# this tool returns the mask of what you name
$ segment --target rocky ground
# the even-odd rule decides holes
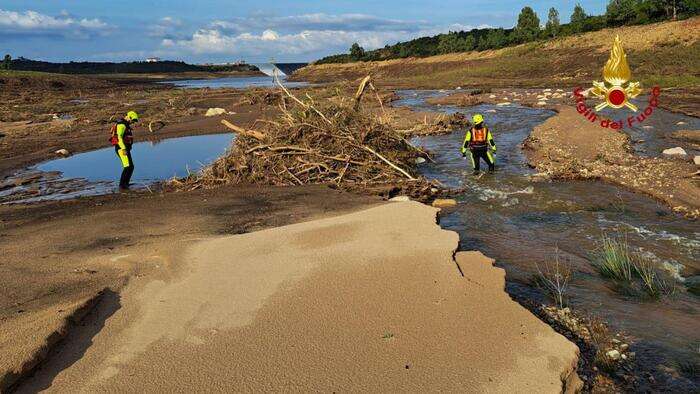
[[[539,171],[539,175],[545,178],[574,179],[597,179],[616,184],[647,194],[669,205],[677,212],[689,218],[696,218],[700,216],[700,180],[697,173],[697,166],[687,157],[671,158],[667,157],[651,158],[643,158],[631,153],[628,136],[612,129],[600,127],[597,123],[590,123],[571,106],[557,106],[558,114],[536,128],[524,143],[524,149],[532,165]]]

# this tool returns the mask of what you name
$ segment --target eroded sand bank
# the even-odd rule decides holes
[[[493,267],[491,260],[476,252],[453,254],[458,244],[458,234],[438,228],[435,209],[416,202],[390,203],[356,213],[245,234],[202,240],[187,250],[173,279],[136,281],[122,294],[122,308],[110,318],[82,357],[69,366],[54,359],[21,389],[30,390],[41,388],[65,392],[92,391],[411,391],[440,390],[482,392],[555,392],[574,388],[578,348],[509,298],[504,289],[504,271]]]

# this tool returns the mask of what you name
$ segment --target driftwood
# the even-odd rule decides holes
[[[327,184],[354,190],[361,189],[374,193],[385,189],[390,194],[399,191],[417,197],[435,194],[437,185],[415,175],[413,168],[417,157],[431,158],[427,153],[414,146],[383,117],[375,116],[369,111],[363,111],[358,105],[367,88],[375,90],[371,83],[371,78],[367,77],[361,81],[356,94],[349,99],[339,96],[316,102],[308,95],[302,99],[296,96],[277,80],[283,93],[289,100],[280,101],[281,116],[273,121],[267,120],[256,121],[252,127],[242,127],[225,120],[220,122],[238,135],[231,149],[199,174],[178,181],[176,186],[183,189],[229,183],[280,185]]]

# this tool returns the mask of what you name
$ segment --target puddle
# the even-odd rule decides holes
[[[436,162],[418,165],[421,174],[450,186],[466,188],[467,192],[457,198],[458,206],[440,218],[441,227],[460,233],[460,249],[481,251],[497,260],[497,265],[507,270],[507,290],[515,296],[533,298],[531,280],[536,271],[535,263],[552,259],[557,248],[561,259],[572,264],[576,278],[570,288],[571,304],[575,309],[591,312],[606,319],[615,329],[623,331],[635,338],[640,362],[646,354],[647,370],[652,370],[659,361],[671,366],[678,361],[697,360],[698,353],[691,350],[700,343],[700,298],[683,290],[684,277],[700,274],[700,228],[697,223],[683,219],[652,199],[614,186],[596,182],[535,182],[530,178],[535,172],[528,167],[520,145],[534,127],[554,115],[553,111],[524,107],[514,104],[509,106],[481,105],[465,108],[431,106],[420,100],[442,92],[400,92],[401,100],[396,103],[420,109],[449,112],[457,110],[470,115],[476,112],[482,113],[493,131],[498,150],[496,157],[497,173],[477,179],[471,176],[471,164],[459,154],[464,130],[447,135],[416,138],[415,142],[433,153]],[[622,296],[613,291],[609,282],[602,279],[590,262],[590,254],[603,233],[624,235],[633,249],[650,256],[676,280],[679,291],[668,299],[657,302],[642,302]],[[646,132],[645,136],[650,144],[660,144],[655,134]]]
[[[49,161],[18,172],[0,183],[0,203],[23,203],[47,200],[55,200],[112,193],[116,190],[121,168],[113,147],[109,147]],[[233,138],[233,134],[214,134],[168,139],[156,142],[141,142],[133,145],[132,154],[135,164],[135,170],[132,179],[135,188],[144,188],[150,184],[177,176],[185,176],[190,172],[195,172],[223,154],[230,145]]]
[[[174,85],[181,88],[230,88],[241,89],[257,87],[273,87],[277,85],[272,77],[266,76],[257,76],[253,77],[232,77],[209,79],[184,80],[160,82]],[[282,79],[282,83],[288,88],[308,86],[308,82],[288,82]]]

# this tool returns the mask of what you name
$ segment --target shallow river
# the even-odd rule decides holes
[[[420,165],[421,174],[450,186],[467,188],[468,192],[458,198],[458,207],[441,217],[441,227],[459,232],[462,250],[476,249],[496,259],[497,265],[506,269],[508,291],[515,296],[539,297],[530,284],[536,270],[535,263],[553,259],[557,249],[560,259],[571,263],[576,273],[570,291],[570,303],[573,308],[595,314],[610,322],[612,326],[636,338],[635,350],[641,361],[652,364],[664,359],[668,364],[680,360],[697,359],[700,342],[700,301],[698,297],[686,292],[681,275],[698,275],[700,271],[700,226],[676,215],[650,198],[599,182],[537,182],[529,177],[535,172],[527,166],[520,145],[534,127],[554,115],[553,111],[513,105],[509,106],[481,105],[465,108],[426,105],[424,98],[446,93],[431,91],[403,91],[395,105],[445,112],[483,113],[493,131],[498,148],[496,173],[478,178],[473,177],[470,162],[462,157],[459,150],[465,133],[461,130],[448,135],[419,138],[417,142],[434,154],[435,162]],[[624,235],[633,247],[648,255],[673,275],[679,289],[673,297],[657,302],[644,302],[617,294],[592,266],[589,258],[602,234]],[[671,122],[695,120],[664,111],[659,117]],[[645,134],[650,148],[663,145],[657,141],[660,131]]]

